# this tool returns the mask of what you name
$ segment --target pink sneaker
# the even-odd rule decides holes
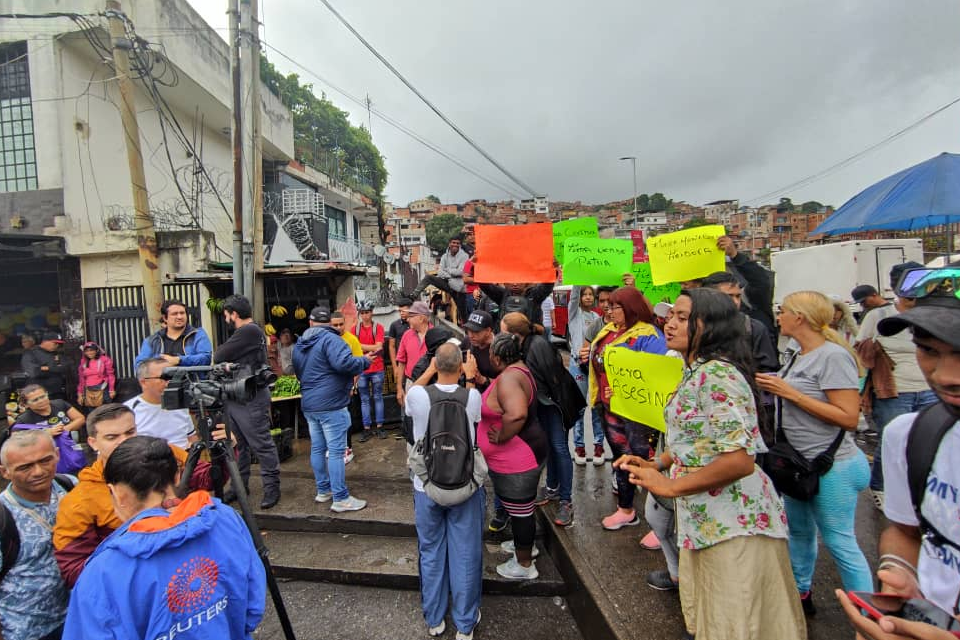
[[[660,550],[661,545],[656,535],[652,530],[640,539],[639,543],[642,548],[649,550]]]
[[[610,516],[603,518],[602,523],[603,528],[607,530],[618,530],[625,526],[637,526],[640,522],[639,518],[635,511],[629,514],[619,509]]]

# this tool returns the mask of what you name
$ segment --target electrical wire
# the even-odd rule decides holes
[[[429,100],[384,57],[336,10],[328,0],[319,0],[358,40],[439,117],[447,124],[472,147],[499,170],[503,174],[529,194],[534,197],[541,195],[517,177],[496,160],[473,140]]]
[[[452,154],[445,151],[437,145],[380,110],[371,106],[370,111],[386,123],[392,126],[434,152],[486,183],[517,199],[523,199],[515,190],[505,186],[484,175],[478,170]],[[265,41],[260,41],[264,46],[306,73],[358,105],[366,109],[367,105],[365,100],[353,95],[344,89],[308,68],[280,50]]]
[[[860,151],[824,169],[802,179],[780,188],[750,199],[744,200],[745,204],[764,201],[769,198],[789,192],[813,183],[853,163],[874,151],[886,145],[916,128],[937,115],[960,102],[960,96],[892,134]]]

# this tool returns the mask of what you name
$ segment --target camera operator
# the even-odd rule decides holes
[[[271,424],[270,410],[271,400],[269,388],[265,386],[258,389],[253,399],[246,403],[224,400],[224,411],[238,442],[239,459],[238,464],[245,489],[249,495],[250,457],[251,449],[256,455],[260,464],[263,488],[262,509],[269,509],[276,505],[280,498],[279,460],[275,444],[270,434]],[[251,304],[245,296],[231,295],[224,302],[223,313],[228,326],[234,330],[228,340],[218,347],[213,356],[214,364],[233,363],[248,368],[251,373],[267,364],[266,336],[260,327],[253,322]],[[235,498],[236,486],[224,496],[224,501],[229,503]]]

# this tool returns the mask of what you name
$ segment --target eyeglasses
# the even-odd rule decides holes
[[[49,399],[49,394],[44,394],[25,400],[26,404],[34,404]]]
[[[905,298],[924,298],[935,294],[944,295],[952,295],[960,300],[960,268],[952,268],[929,269],[930,268],[908,270],[903,273],[895,290],[898,296]]]

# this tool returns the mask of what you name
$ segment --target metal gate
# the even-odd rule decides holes
[[[97,342],[113,360],[117,378],[135,378],[134,361],[143,341],[151,331],[149,327],[143,297],[143,288],[139,286],[127,286],[84,289],[87,339]],[[163,285],[164,300],[177,299],[186,305],[190,325],[200,326],[200,288],[198,283],[179,283]]]

